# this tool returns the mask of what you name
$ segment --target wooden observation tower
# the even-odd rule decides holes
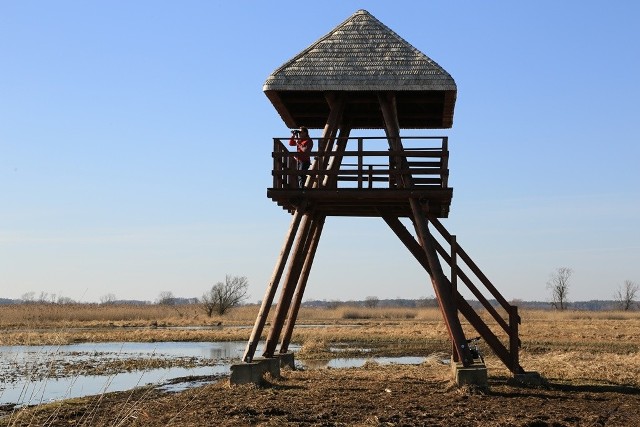
[[[381,217],[425,270],[435,292],[452,344],[454,360],[468,367],[474,361],[458,315],[463,316],[514,375],[523,373],[518,356],[519,347],[517,307],[509,304],[474,263],[439,220],[448,216],[452,195],[448,182],[448,137],[402,137],[401,129],[444,129],[452,126],[457,90],[455,81],[442,67],[412,46],[365,10],[359,10],[330,32],[272,73],[264,85],[264,91],[288,128],[322,129],[322,136],[314,140],[313,162],[303,186],[298,186],[299,173],[285,139],[273,138],[273,183],[266,195],[292,215],[292,220],[244,354],[243,362],[252,362],[280,284],[281,288],[262,354],[267,359],[287,352],[326,216]],[[463,286],[470,290],[491,319],[483,319],[458,291]],[[351,132],[358,129],[382,130],[380,137],[354,137]],[[400,221],[407,217],[414,227],[410,230]]]

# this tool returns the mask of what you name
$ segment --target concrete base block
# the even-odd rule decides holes
[[[455,381],[458,386],[468,385],[472,385],[484,388],[488,387],[488,382],[487,369],[485,364],[478,360],[469,366],[465,367],[462,363],[457,362],[452,362],[451,366]]]
[[[243,363],[231,365],[230,383],[231,385],[250,384],[250,383],[259,384],[262,380],[263,375],[265,371],[261,362],[252,362],[248,363]]]
[[[295,366],[294,353],[288,352],[289,353],[279,354],[278,356],[280,360],[280,367],[282,368],[286,367],[295,370]]]
[[[265,372],[267,372],[274,378],[280,378],[280,361],[279,357],[273,357],[271,358],[263,358],[253,359],[262,363],[264,366]]]
[[[230,385],[248,384],[252,383],[258,385],[262,382],[265,373],[269,373],[273,378],[280,378],[280,358],[258,358],[249,363],[243,363],[231,365]]]

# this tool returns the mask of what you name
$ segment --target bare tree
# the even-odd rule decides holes
[[[550,274],[549,280],[547,283],[547,287],[551,292],[552,299],[551,304],[555,309],[564,310],[568,307],[568,303],[569,283],[573,270],[567,267],[558,267],[556,271]]]
[[[108,294],[103,295],[99,298],[100,304],[105,305],[110,305],[114,304],[116,300],[116,296],[112,293],[108,293]]]
[[[248,298],[247,293],[249,284],[246,277],[232,276],[226,275],[225,282],[218,282],[207,292],[201,297],[201,305],[209,318],[215,313],[219,315],[223,315],[232,308],[237,306]]]
[[[24,303],[34,303],[35,301],[35,292],[32,291],[24,293],[21,297],[21,301]]]
[[[624,284],[620,286],[614,296],[615,299],[618,304],[619,308],[624,311],[632,310],[637,294],[640,289],[639,285],[629,280],[625,280]]]
[[[367,296],[365,299],[364,303],[365,307],[370,308],[375,308],[378,306],[379,302],[379,298],[376,296]]]
[[[156,301],[157,305],[175,305],[176,301],[174,294],[170,291],[164,291],[159,293],[159,295]]]
[[[38,298],[38,302],[41,303],[55,303],[57,297],[55,293],[51,294],[48,293],[42,290]]]

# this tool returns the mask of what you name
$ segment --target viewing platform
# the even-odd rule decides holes
[[[314,139],[314,149],[311,153],[312,165],[308,171],[297,171],[295,153],[288,145],[288,139],[274,138],[272,175],[274,184],[267,190],[267,196],[291,214],[299,207],[313,205],[315,211],[328,216],[344,216],[377,217],[388,215],[399,217],[412,217],[409,199],[418,199],[423,213],[446,219],[449,213],[453,190],[448,185],[448,137],[401,137],[404,149],[400,151],[390,150],[389,137],[340,137],[333,141],[325,141],[321,138]],[[299,175],[307,175],[306,184],[300,189],[298,182]],[[403,179],[410,180],[409,185],[397,185]]]

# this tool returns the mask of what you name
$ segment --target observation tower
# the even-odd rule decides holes
[[[287,139],[273,138],[272,184],[266,195],[291,215],[291,223],[270,280],[243,357],[243,363],[252,363],[271,309],[275,310],[261,355],[266,360],[286,355],[327,216],[360,217],[380,217],[426,272],[425,277],[432,284],[452,345],[452,360],[464,369],[476,363],[460,320],[461,315],[514,375],[523,374],[518,355],[520,345],[518,326],[520,322],[517,307],[508,303],[439,220],[449,215],[453,191],[448,182],[449,141],[447,136],[401,136],[403,130],[452,128],[457,87],[452,76],[433,60],[411,45],[365,10],[359,10],[331,31],[277,69],[267,79],[262,89],[288,128],[304,127],[321,130],[321,136],[313,139],[312,165],[308,171],[298,171]],[[491,320],[483,319],[459,291],[463,287],[469,289]],[[381,131],[379,136],[358,137],[351,134],[364,129]],[[300,175],[307,177],[302,186],[298,184]],[[405,226],[401,219],[409,219],[412,227]],[[273,305],[279,287],[278,304]]]

